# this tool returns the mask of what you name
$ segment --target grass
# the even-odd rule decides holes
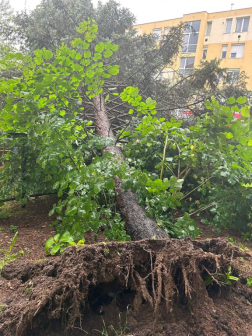
[[[14,201],[10,201],[10,202],[3,203],[5,204],[0,208],[1,212],[1,217],[4,218],[9,218],[13,216],[22,213],[24,213],[28,210],[24,209],[20,209],[21,206],[19,202]]]

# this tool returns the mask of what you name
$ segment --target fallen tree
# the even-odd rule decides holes
[[[167,234],[162,229],[157,226],[156,222],[148,217],[147,216],[144,209],[138,204],[136,195],[130,190],[123,190],[121,180],[117,177],[115,177],[115,189],[118,206],[123,219],[126,224],[126,230],[132,240],[141,240],[141,239],[154,237],[158,239],[167,237]],[[96,127],[96,133],[106,139],[108,137],[113,139],[114,145],[112,146],[106,146],[103,150],[103,152],[111,152],[115,157],[115,159],[124,160],[124,157],[120,148],[116,144],[116,139],[114,136],[109,119],[107,115],[103,96],[101,95],[93,98],[95,123]]]

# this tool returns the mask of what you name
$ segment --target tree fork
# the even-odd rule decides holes
[[[117,177],[115,177],[115,188],[117,204],[123,219],[125,222],[125,226],[127,233],[131,236],[132,240],[138,240],[155,237],[156,238],[167,238],[167,233],[158,226],[156,222],[147,216],[143,208],[138,203],[137,195],[130,190],[123,190],[121,180]],[[103,152],[109,152],[114,154],[116,158],[124,161],[125,159],[120,148],[115,145],[116,140],[112,130],[110,122],[107,115],[104,99],[102,95],[100,95],[93,98],[95,122],[96,122],[96,133],[100,136],[104,138],[108,137],[114,139],[114,146],[106,146],[103,150]]]

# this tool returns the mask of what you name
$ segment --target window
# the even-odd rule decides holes
[[[162,28],[155,28],[157,29],[153,29],[153,36],[158,42],[161,38],[162,32]]]
[[[231,28],[233,19],[227,19],[226,22],[226,28],[225,33],[230,33],[231,32]]]
[[[230,58],[242,58],[243,56],[244,48],[244,44],[241,44],[237,45],[232,45],[231,51]]]
[[[240,70],[241,69],[228,69],[227,72],[227,74],[225,82],[229,84],[236,84],[238,81]]]
[[[198,41],[198,37],[200,28],[200,25],[201,21],[194,21],[190,22],[187,22],[186,25],[184,35],[184,39],[182,48],[182,52],[185,53],[189,53],[196,52],[197,45]]]
[[[202,48],[204,49],[203,50],[202,59],[205,60],[207,55],[207,51],[208,47],[206,46]]]
[[[221,59],[225,59],[226,58],[228,45],[224,45],[222,46]]]
[[[195,57],[183,57],[185,58],[181,58],[180,62],[179,73],[181,75],[186,76],[190,75],[193,69],[194,65]]]
[[[169,27],[165,27],[164,30],[164,39],[167,39],[167,36],[169,32]]]
[[[246,18],[241,18],[237,19],[236,23],[236,27],[235,32],[244,32],[248,31],[249,22],[250,18],[248,17]]]
[[[212,22],[213,21],[209,21],[208,23],[207,21],[206,35],[209,36],[211,34]]]

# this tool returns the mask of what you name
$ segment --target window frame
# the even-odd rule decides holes
[[[170,27],[164,27],[164,31],[163,38],[166,39],[168,34],[169,34],[169,31]]]
[[[153,28],[152,34],[154,38],[155,37],[156,41],[160,41],[162,38],[162,28]],[[156,31],[154,30],[159,31],[160,31],[160,34],[154,32]],[[159,36],[157,37],[154,36],[154,35]]]
[[[248,32],[250,21],[250,16],[247,16],[243,17],[237,17],[236,20],[235,33],[237,33]],[[243,31],[245,30],[243,30],[244,24],[245,19],[249,19],[248,27],[247,30]],[[241,30],[237,30],[237,28],[238,20],[242,20]]]
[[[210,36],[211,35],[212,25],[213,21],[207,21],[206,32],[205,31],[205,36]],[[208,28],[209,26],[208,26],[210,24],[210,31],[208,34]]]
[[[203,46],[202,57],[201,59],[204,60],[206,60],[208,48],[208,46]]]
[[[182,57],[180,58],[179,73],[180,76],[189,76],[190,74],[193,70],[195,62],[195,57],[193,56],[189,56],[191,57]],[[188,68],[186,67],[187,63],[186,59],[190,59],[188,58],[193,59],[193,64],[192,68]],[[182,59],[185,59],[185,62],[184,67],[181,67],[181,63]],[[188,74],[186,74],[186,69],[187,71]],[[182,74],[181,72],[182,69]]]
[[[186,22],[187,26],[185,31],[184,32],[184,38],[187,34],[188,38],[188,39],[187,43],[183,43],[182,48],[181,54],[182,53],[196,53],[197,49],[199,34],[201,24],[201,20],[193,20],[195,21],[190,21]],[[198,31],[193,31],[193,22],[199,22],[199,27]],[[190,42],[191,36],[197,36],[197,43],[191,44]],[[195,46],[195,51],[192,47],[190,50],[190,46]]]
[[[228,46],[227,44],[223,45],[222,44],[221,57],[219,58],[223,59],[226,59],[227,58],[227,54]],[[223,57],[223,52],[226,52],[225,57]],[[226,46],[226,51],[223,51],[223,47],[224,49]]]
[[[242,44],[233,44],[231,45],[230,56],[229,58],[232,59],[242,59],[244,55],[245,43],[240,43]],[[237,46],[241,47],[242,46],[243,48],[242,53],[242,57],[231,57],[232,53],[232,48]]]
[[[225,78],[225,84],[236,84],[238,83],[238,79],[240,75],[240,69],[227,69],[226,73],[227,75]],[[227,79],[228,79],[228,78],[228,73],[233,73],[232,78],[230,83]],[[234,82],[234,77],[235,73],[236,75],[238,74],[237,78],[236,78]]]
[[[226,19],[225,34],[230,34],[232,29],[233,19],[234,18],[228,18],[230,19]],[[231,21],[230,30],[228,33],[227,29],[228,25],[227,25],[229,20],[230,21]]]

